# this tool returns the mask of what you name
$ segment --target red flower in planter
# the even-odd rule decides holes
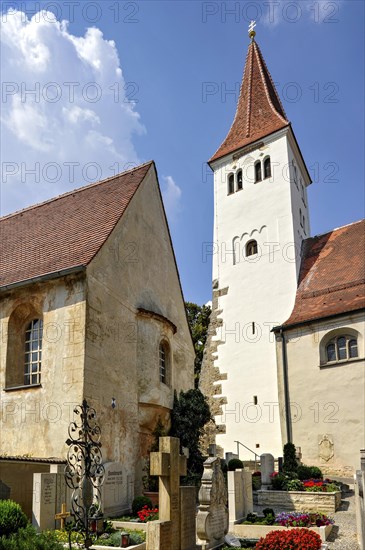
[[[139,511],[140,512],[137,512],[138,516],[141,521],[145,523],[145,522],[154,520],[158,519],[158,508],[149,509],[147,504]]]
[[[304,529],[294,529],[289,531],[274,531],[268,534],[265,538],[261,538],[259,542],[256,545],[256,550],[319,550],[321,547],[321,538],[317,533]]]

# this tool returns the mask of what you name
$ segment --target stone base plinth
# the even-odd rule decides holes
[[[257,504],[260,506],[265,506],[279,509],[285,511],[292,511],[313,512],[334,513],[340,507],[341,501],[341,491],[328,493],[297,491],[284,491],[260,490],[256,492],[257,498]]]

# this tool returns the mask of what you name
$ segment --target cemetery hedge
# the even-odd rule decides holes
[[[34,528],[30,525],[26,525],[28,526],[20,529],[16,532],[8,536],[0,536],[0,550],[64,550],[63,545],[56,540],[56,535],[52,532],[46,532],[38,534]]]
[[[28,523],[28,519],[22,510],[19,504],[11,500],[0,500],[0,534],[6,536],[16,533],[20,529],[26,527]]]

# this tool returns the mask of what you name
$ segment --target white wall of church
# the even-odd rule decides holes
[[[83,386],[85,309],[84,280],[77,275],[17,288],[2,295],[0,306],[0,326],[1,334],[0,365],[1,411],[0,448],[2,454],[39,457],[64,457],[66,450],[65,442],[68,436],[68,425],[74,419],[73,408],[82,401]],[[42,314],[44,326],[42,349],[41,386],[32,387],[27,386],[14,389],[7,388],[6,377],[7,368],[20,368],[19,386],[24,383],[24,341],[25,327],[30,316],[34,318],[34,311]],[[9,345],[9,330],[19,337],[20,347]],[[18,323],[9,327],[9,321],[16,310]]]
[[[292,439],[295,445],[301,447],[304,463],[332,469],[349,470],[358,468],[359,450],[365,446],[365,375],[364,318],[363,313],[354,313],[335,319],[318,322],[285,331],[287,342],[287,359],[291,405]],[[345,334],[351,330],[358,336],[358,358],[334,364],[321,364],[320,351],[328,334],[336,335]],[[281,343],[278,339],[277,350],[279,388],[281,410],[284,406],[284,394]],[[320,441],[327,435],[333,443],[333,457],[327,460],[320,457],[321,446]],[[285,423],[283,420],[282,431],[283,440],[286,441]]]
[[[222,395],[228,401],[223,407],[223,415],[216,417],[216,423],[226,425],[226,434],[217,435],[217,443],[227,451],[237,450],[235,441],[240,441],[258,454],[269,452],[279,457],[282,452],[278,400],[275,340],[270,331],[272,327],[283,322],[289,317],[294,303],[300,259],[300,246],[303,235],[299,235],[300,223],[296,213],[298,198],[293,197],[293,185],[290,181],[290,170],[291,150],[288,143],[288,132],[284,130],[262,140],[261,145],[235,160],[230,156],[214,163],[215,206],[213,272],[213,280],[218,280],[220,290],[228,287],[228,292],[220,297],[218,308],[223,324],[214,338],[223,342],[218,348],[216,364],[221,373],[227,373],[227,379],[222,381]],[[268,155],[271,160],[272,176],[254,184],[254,165],[257,160],[264,160]],[[243,189],[231,194],[227,193],[228,175],[243,168]],[[258,241],[258,254],[249,257],[245,257],[245,246],[252,238]],[[240,456],[246,459],[254,456],[241,447]]]
[[[159,416],[166,425],[172,405],[174,389],[186,391],[194,386],[194,351],[188,326],[173,253],[154,171],[152,167],[110,237],[87,269],[88,290],[87,333],[85,368],[85,395],[90,398],[101,413],[101,422],[104,460],[122,461],[131,478],[136,482],[135,493],[141,493],[140,479],[143,472],[138,471],[141,456],[145,455],[151,442],[150,437]],[[161,383],[159,373],[159,345],[162,339],[168,343],[171,351],[168,384]],[[156,318],[140,315],[137,308],[143,308],[157,314]],[[171,323],[177,326],[175,335]],[[115,398],[115,409],[110,405]]]

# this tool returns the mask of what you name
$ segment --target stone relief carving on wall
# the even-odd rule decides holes
[[[329,435],[325,434],[319,440],[319,456],[323,461],[327,462],[331,460],[334,456],[334,448],[333,437]]]

